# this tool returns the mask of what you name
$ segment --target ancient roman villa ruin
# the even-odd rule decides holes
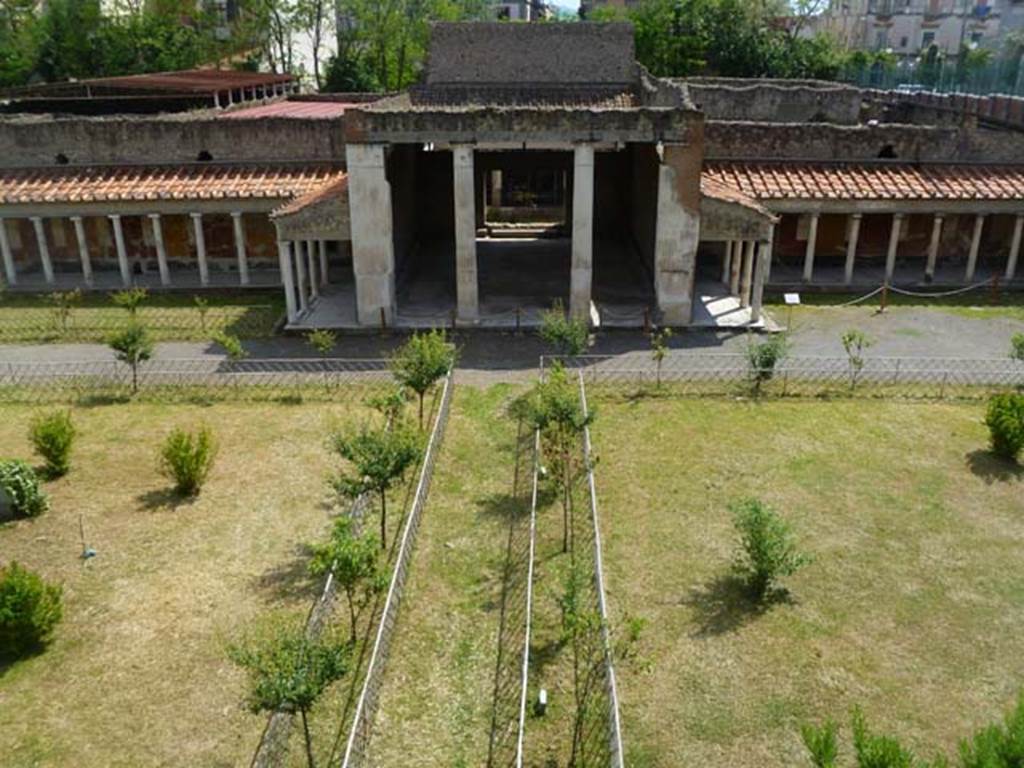
[[[289,76],[207,71],[108,79],[64,86],[0,103],[0,241],[4,276],[11,290],[109,289],[130,284],[170,290],[281,285],[292,328],[529,324],[556,301],[604,326],[758,324],[765,288],[876,287],[880,284],[958,286],[991,279],[1022,282],[1018,266],[1024,211],[1024,101],[1007,97],[938,96],[862,90],[830,82],[655,79],[636,63],[629,24],[436,24],[422,84],[400,94],[301,96]]]

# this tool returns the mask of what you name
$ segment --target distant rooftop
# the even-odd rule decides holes
[[[343,116],[346,110],[357,105],[365,105],[365,102],[305,101],[296,101],[287,100],[252,107],[248,107],[225,112],[219,115],[219,119],[255,119],[273,117],[304,119],[334,119]]]
[[[163,91],[177,93],[211,93],[233,89],[258,87],[294,82],[293,75],[268,73],[210,69],[188,70],[93,79],[77,81],[78,85],[94,88],[140,92]]]

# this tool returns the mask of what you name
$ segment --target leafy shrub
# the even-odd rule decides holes
[[[21,566],[16,562],[11,562],[9,566],[0,568],[0,657],[17,657],[46,643],[51,636],[53,629],[62,617],[61,587],[47,583],[37,574]]]
[[[751,594],[757,601],[765,598],[777,585],[778,579],[792,574],[811,561],[808,556],[797,551],[791,526],[769,507],[757,499],[746,499],[731,506],[735,526],[740,535],[741,549],[735,564],[736,571],[744,579]]]
[[[755,342],[751,338],[747,350],[748,375],[753,393],[759,395],[763,385],[769,382],[774,376],[777,365],[784,359],[788,352],[788,340],[784,334],[773,334],[763,341]]]
[[[558,354],[573,356],[582,355],[588,349],[590,338],[588,324],[583,320],[568,316],[561,301],[556,301],[551,309],[545,311],[542,315],[539,334],[542,340],[554,347]]]
[[[989,401],[985,422],[989,429],[992,452],[1005,459],[1014,461],[1024,447],[1024,394],[1007,394],[995,395]]]
[[[33,419],[30,426],[30,438],[36,451],[45,461],[47,473],[52,477],[64,476],[70,470],[70,455],[76,431],[69,411],[54,411],[47,414],[42,414]]]
[[[138,366],[143,362],[151,358],[154,350],[153,342],[146,327],[133,321],[128,327],[114,334],[108,338],[108,344],[114,352],[118,360],[129,365],[132,373],[132,393],[138,393]]]
[[[26,462],[19,460],[0,461],[0,491],[5,494],[15,516],[20,517],[34,517],[46,511],[49,507],[48,499],[41,489],[35,472]]]
[[[919,763],[913,752],[903,747],[898,740],[890,736],[874,734],[869,731],[863,713],[858,709],[854,709],[852,726],[854,746],[858,768],[917,768]]]
[[[1018,768],[1024,764],[1024,691],[1019,696],[1016,706],[1006,717],[1003,724],[993,724],[978,731],[968,740],[962,741],[960,745],[960,761],[962,768]]]
[[[1024,333],[1015,333],[1011,339],[1011,350],[1010,357],[1024,363]]]
[[[48,297],[51,307],[55,330],[62,336],[67,335],[74,306],[81,300],[81,293],[79,289],[66,292],[53,292]]]
[[[213,340],[223,348],[228,359],[233,362],[239,361],[245,358],[248,354],[238,336],[225,332],[214,335]]]
[[[454,345],[448,342],[443,330],[433,330],[426,333],[416,333],[396,351],[390,362],[390,367],[395,378],[400,384],[416,393],[418,397],[419,426],[423,429],[424,407],[424,397],[427,391],[455,365],[456,353]]]
[[[308,344],[319,354],[323,357],[329,356],[335,348],[337,341],[336,335],[332,331],[321,329],[309,332],[305,337]]]
[[[139,306],[148,298],[148,290],[140,287],[136,287],[115,292],[111,295],[111,299],[114,304],[119,307],[126,310],[134,321]]]
[[[838,723],[828,719],[820,728],[807,724],[800,729],[803,742],[810,755],[812,764],[817,768],[836,768],[838,757]]]
[[[863,332],[857,329],[850,329],[842,334],[841,341],[848,360],[851,391],[856,388],[862,370],[865,364],[864,351],[874,345],[874,341]]]
[[[214,464],[217,451],[217,445],[212,433],[207,427],[201,427],[195,435],[180,429],[175,429],[168,435],[160,452],[160,470],[175,483],[175,491],[182,496],[192,496],[198,494]]]

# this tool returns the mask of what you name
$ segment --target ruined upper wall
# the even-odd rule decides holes
[[[546,85],[560,87],[580,85],[628,86],[637,82],[632,25],[624,23],[525,24],[490,22],[439,23],[432,26],[425,80],[426,86],[501,86]]]
[[[842,84],[819,81],[722,78],[688,78],[674,80],[686,86],[695,105],[704,111],[708,120],[737,120],[778,123],[827,123],[843,125],[854,125],[860,122],[863,97],[860,89]]]
[[[48,166],[57,163],[60,156],[72,164],[176,164],[208,159],[218,162],[317,161],[344,161],[344,134],[341,120],[307,120],[287,118],[266,118],[247,120],[218,119],[214,111],[156,118],[138,116],[55,118],[49,115],[0,118],[0,167]]]

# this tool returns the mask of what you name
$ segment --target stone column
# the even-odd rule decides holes
[[[294,251],[294,256],[297,279],[297,291],[300,314],[305,314],[309,308],[309,300],[307,292],[307,283],[306,260],[303,253],[303,241],[294,241],[293,245]]]
[[[500,207],[502,204],[503,179],[501,170],[493,170],[491,173],[491,194],[490,201],[492,207]]]
[[[131,287],[132,278],[130,266],[128,260],[125,244],[121,220],[121,216],[117,214],[113,214],[108,217],[111,221],[115,242],[119,268],[123,286],[126,287]]]
[[[453,169],[455,253],[457,304],[457,317],[461,322],[476,323],[479,318],[477,257],[476,250],[476,191],[474,173],[474,151],[471,146],[460,145],[452,147]]]
[[[209,283],[209,272],[208,268],[206,246],[201,213],[191,213],[190,215],[192,220],[195,240],[196,252],[201,285],[206,287]]]
[[[321,284],[325,286],[329,284],[328,256],[326,240],[319,240],[318,244]]]
[[[856,213],[850,216],[846,256],[844,268],[844,283],[849,286],[852,283],[859,235],[862,219],[862,214]]]
[[[819,213],[812,213],[809,220],[808,239],[807,239],[803,272],[803,281],[808,283],[812,281],[816,246],[817,233],[819,217]]]
[[[931,283],[934,279],[943,222],[943,215],[937,213],[934,217],[932,231],[927,254],[927,259],[925,273],[925,281]]]
[[[281,283],[284,291],[286,303],[286,314],[288,323],[295,323],[298,314],[296,303],[296,298],[292,262],[292,249],[290,241],[278,240],[279,267]]]
[[[1005,280],[1012,280],[1015,278],[1022,238],[1022,230],[1024,230],[1024,214],[1018,214],[1016,217],[1008,260],[1005,275]]]
[[[702,144],[697,143],[690,145],[663,145],[662,160],[658,167],[658,188],[655,242],[655,287],[662,324],[678,326],[689,324],[692,316],[693,281],[700,233],[700,195],[699,184],[702,162]]]
[[[394,256],[392,230],[392,204],[390,184],[385,176],[384,146],[348,143],[346,147],[347,170],[349,177],[349,206],[351,218],[351,234],[358,320],[361,325],[370,326],[380,325],[382,315],[387,323],[393,323],[395,306]]]
[[[55,278],[45,230],[44,222],[41,217],[31,217],[34,228],[44,275],[45,282],[53,285]]]
[[[751,302],[751,324],[755,324],[761,320],[765,282],[770,269],[773,248],[774,228],[767,239],[759,242],[757,261],[754,279],[754,284]]]
[[[746,241],[742,264],[741,293],[740,299],[741,307],[745,308],[750,306],[751,299],[752,285],[753,266],[755,255],[755,250],[757,245],[756,241]]]
[[[894,274],[899,241],[904,215],[897,213],[893,215],[889,241],[885,269],[885,279],[887,283],[892,281]]]
[[[166,247],[163,235],[162,226],[162,222],[160,214],[149,214],[154,240],[161,285],[167,287],[171,285],[171,280],[167,257]]]
[[[970,282],[974,279],[977,263],[984,224],[986,218],[984,214],[978,214],[976,217],[965,275],[965,281]]]
[[[231,212],[233,224],[235,244],[239,276],[240,285],[244,286],[249,285],[250,281],[246,247],[246,237],[242,212]]]
[[[738,240],[732,242],[732,251],[730,269],[730,279],[729,284],[730,295],[739,297],[740,288],[740,279],[744,241]]]
[[[572,317],[589,322],[592,287],[593,263],[594,156],[594,149],[592,145],[580,144],[574,148],[573,196],[571,254],[571,277],[569,309]]]
[[[93,273],[86,235],[83,220],[81,216],[72,216],[71,220],[74,226],[84,282],[90,288],[93,284]]]
[[[6,281],[9,286],[13,286],[17,285],[17,276],[15,265],[8,235],[7,227],[5,218],[0,218],[0,255],[2,255],[3,264]]]
[[[309,277],[309,287],[311,298],[315,299],[319,297],[319,281],[317,273],[317,256],[315,252],[315,244],[313,240],[305,240],[305,248]]]
[[[730,280],[731,266],[731,259],[733,244],[734,241],[726,241],[723,256],[721,281],[724,285],[728,285]]]

